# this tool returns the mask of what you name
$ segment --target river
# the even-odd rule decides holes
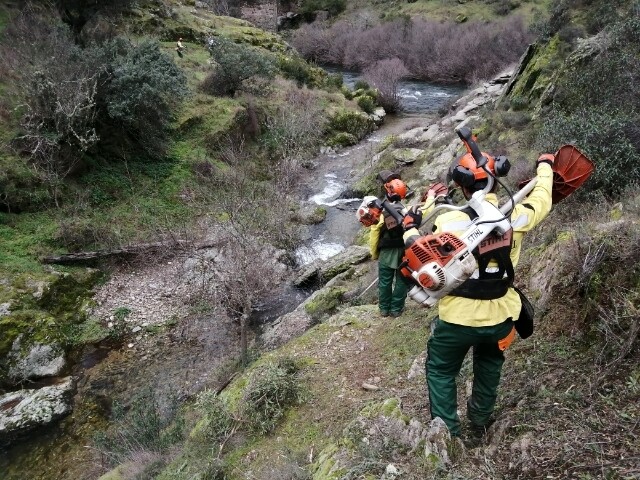
[[[379,145],[387,136],[399,134],[415,126],[428,124],[430,118],[434,117],[440,108],[449,104],[463,92],[463,87],[456,85],[444,85],[418,81],[401,81],[399,93],[401,98],[402,113],[396,115],[388,116],[381,127],[357,145],[332,153],[318,156],[313,163],[319,166],[307,184],[306,188],[308,201],[327,209],[327,216],[324,222],[310,229],[310,235],[306,242],[295,252],[300,265],[305,265],[317,259],[325,259],[340,252],[352,243],[360,228],[359,224],[355,219],[355,212],[362,198],[353,198],[349,193],[351,184],[358,179],[358,175],[375,154]],[[352,89],[361,77],[361,73],[330,67],[324,67],[328,72],[341,74],[345,85]]]
[[[460,85],[448,85],[416,80],[400,80],[399,85],[398,94],[400,98],[400,103],[402,111],[401,115],[415,115],[432,114],[438,111],[441,107],[445,106],[462,93],[465,87]],[[343,83],[350,88],[353,89],[358,80],[364,80],[360,72],[342,69],[337,67],[325,66],[324,69],[330,73],[342,75]]]

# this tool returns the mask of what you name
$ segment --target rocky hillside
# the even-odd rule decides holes
[[[178,60],[192,93],[172,120],[165,159],[117,157],[117,143],[88,158],[62,192],[57,207],[43,181],[18,165],[15,150],[3,152],[1,235],[4,245],[0,302],[2,374],[9,391],[0,398],[0,438],[6,444],[44,424],[65,417],[53,450],[11,451],[0,464],[10,477],[71,478],[261,479],[594,478],[628,479],[640,476],[638,420],[640,416],[639,318],[640,197],[633,186],[640,178],[632,161],[636,153],[638,46],[637,4],[623,2],[610,18],[606,2],[556,2],[538,40],[516,66],[494,79],[474,85],[439,117],[384,140],[375,154],[357,167],[356,193],[378,193],[374,178],[379,169],[397,169],[417,193],[441,176],[462,148],[453,128],[469,125],[486,151],[508,155],[515,165],[508,186],[530,175],[539,151],[552,151],[563,143],[576,142],[597,164],[592,183],[556,206],[544,224],[527,238],[516,281],[536,304],[536,334],[527,340],[517,340],[508,351],[495,420],[483,444],[471,450],[451,439],[442,424],[429,418],[424,372],[425,347],[434,313],[411,304],[399,319],[380,318],[374,289],[362,294],[376,276],[376,263],[368,260],[365,231],[345,254],[294,273],[286,259],[288,225],[322,222],[322,212],[304,210],[297,198],[279,197],[287,222],[262,221],[248,238],[280,239],[260,248],[270,275],[254,275],[259,255],[234,290],[273,274],[320,283],[312,297],[256,335],[245,370],[214,355],[219,351],[238,357],[236,302],[225,311],[200,289],[228,263],[216,260],[243,257],[221,240],[232,216],[236,189],[247,199],[273,180],[272,172],[292,172],[292,164],[274,160],[287,145],[286,158],[303,153],[294,149],[304,140],[314,152],[321,145],[342,149],[367,135],[381,116],[361,113],[353,93],[339,87],[321,71],[304,64],[283,40],[240,20],[215,15],[206,4],[149,1],[136,3],[125,19],[131,37],[157,36],[161,51]],[[279,67],[265,96],[238,88],[235,94],[204,89],[213,62],[206,43],[222,38],[255,49]],[[103,17],[69,2],[70,21],[79,32],[108,30],[120,17]],[[75,250],[95,252],[100,268],[43,266],[38,259]],[[113,251],[129,243],[151,249],[107,281],[103,272],[113,272],[103,259],[133,258]],[[463,417],[472,371],[465,362],[458,386],[458,403]],[[254,148],[242,154],[231,141],[239,131],[255,138]],[[79,359],[79,366],[98,364],[90,382],[64,361]],[[251,215],[240,216],[250,227],[256,211],[267,215],[273,203],[251,205]],[[18,127],[15,118],[5,116],[3,139],[12,138]],[[188,50],[179,60],[174,49],[176,37],[183,37]],[[268,134],[290,125],[306,126],[279,137]],[[421,1],[400,5],[404,9],[443,3]],[[458,2],[455,8],[474,8],[487,2]],[[122,292],[131,289],[131,303],[121,304]],[[36,380],[41,389],[15,389]],[[290,117],[284,113],[306,111],[317,115]],[[141,282],[139,266],[154,273]],[[310,130],[323,132],[322,139],[303,135]],[[173,264],[176,250],[182,253],[180,264]],[[272,223],[280,226],[275,234],[265,227]],[[515,2],[524,9],[536,2]],[[168,387],[179,383],[178,395]],[[309,123],[318,116],[327,123]]]
[[[411,305],[400,319],[380,318],[372,294],[357,298],[375,274],[375,263],[363,262],[336,276],[294,315],[282,317],[272,330],[289,332],[288,327],[321,323],[258,360],[218,396],[204,393],[197,407],[199,420],[180,453],[158,478],[191,478],[198,475],[222,478],[309,478],[318,479],[377,478],[633,478],[639,474],[640,464],[633,453],[637,449],[638,387],[637,356],[638,314],[637,269],[610,279],[628,286],[602,291],[596,285],[615,263],[629,261],[637,254],[638,195],[615,205],[602,202],[592,211],[575,219],[576,202],[560,203],[538,233],[529,240],[519,272],[519,283],[537,303],[536,334],[528,340],[519,340],[509,349],[495,421],[484,443],[472,450],[452,441],[442,424],[429,418],[424,376],[425,345],[433,312]],[[437,178],[461,146],[449,130],[462,122],[481,122],[505,89],[507,76],[470,92],[454,106],[452,114],[399,136],[377,158],[406,159],[411,152],[416,160],[403,167],[419,185]],[[471,379],[470,363],[464,363],[458,389],[459,407],[463,415]],[[104,478],[128,478],[135,466],[126,464]],[[436,147],[440,157],[420,155]],[[273,346],[273,332],[264,335]],[[611,299],[611,310],[603,307]]]

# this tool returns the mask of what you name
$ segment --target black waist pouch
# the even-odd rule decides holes
[[[519,317],[514,323],[514,326],[517,332],[522,339],[526,339],[532,335],[534,330],[534,316],[535,312],[533,306],[520,289],[513,287],[520,297],[522,305]]]

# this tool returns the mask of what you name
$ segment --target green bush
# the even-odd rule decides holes
[[[537,142],[543,150],[554,149],[565,143],[572,143],[587,154],[596,165],[593,177],[586,187],[591,190],[601,188],[607,195],[619,195],[627,185],[640,182],[640,165],[637,161],[640,150],[640,98],[636,86],[640,84],[640,59],[636,53],[640,48],[640,18],[636,15],[631,15],[623,21],[610,27],[608,42],[601,44],[601,51],[596,55],[592,55],[573,62],[556,86],[556,92],[551,110],[544,113],[545,121]]]
[[[345,147],[354,145],[358,143],[358,139],[355,135],[345,132],[340,132],[330,137],[326,142],[328,146],[337,147]]]
[[[108,466],[113,467],[125,462],[138,452],[145,451],[163,453],[183,438],[184,419],[179,415],[179,402],[177,397],[171,395],[166,398],[160,398],[157,392],[147,388],[138,393],[132,400],[127,410],[122,403],[114,403],[112,410],[112,416],[113,424],[109,430],[94,435],[94,444],[101,453]]]
[[[110,44],[105,47],[121,51],[124,45],[125,53],[120,56],[115,57],[111,65],[113,72],[105,87],[104,99],[110,120],[118,125],[119,136],[124,131],[140,145],[145,152],[153,156],[159,156],[164,152],[167,131],[174,109],[188,94],[184,73],[173,61],[172,57],[162,52],[157,41],[146,40],[135,46],[125,44],[121,41],[116,45]]]
[[[342,85],[342,86],[340,89],[341,92],[347,100],[351,100],[354,98],[354,94],[346,85]]]
[[[371,96],[365,95],[367,96],[361,96],[357,98],[357,103],[360,108],[365,112],[370,114],[374,112],[376,105],[375,101]]]
[[[234,424],[234,419],[223,400],[213,391],[209,390],[205,390],[199,394],[196,403],[197,409],[203,413],[204,417],[197,430],[197,437],[208,444],[221,441],[232,431]]]
[[[343,111],[334,115],[329,122],[329,129],[338,132],[344,132],[352,134],[358,139],[362,138],[373,130],[375,126],[374,122],[367,116],[357,112],[349,111]]]
[[[584,187],[587,190],[602,189],[604,193],[611,195],[619,195],[628,185],[640,182],[640,163],[637,159],[640,153],[638,146],[640,116],[630,117],[617,111],[611,111],[599,108],[585,108],[569,113],[554,112],[547,117],[537,142],[541,151],[553,151],[565,143],[574,144],[593,161],[596,167],[591,179]]]
[[[326,85],[330,88],[335,88],[340,89],[343,85],[344,82],[342,74],[338,73],[332,73],[327,76]]]
[[[354,85],[354,90],[357,90],[362,89],[366,90],[370,89],[370,85],[365,80],[361,79],[360,79],[356,81]]]
[[[275,67],[271,59],[266,56],[255,48],[242,44],[237,44],[227,39],[215,37],[209,47],[210,53],[216,64],[214,71],[206,77],[200,88],[207,93],[215,95],[232,95],[241,87],[243,82],[253,77],[261,77],[267,79],[273,78],[275,71]],[[299,67],[293,67],[293,71],[298,71],[298,75],[302,75],[299,71]]]
[[[273,430],[285,413],[287,408],[302,401],[302,390],[296,375],[298,368],[292,359],[284,358],[275,363],[269,364],[254,372],[250,378],[243,397],[241,411],[249,426],[254,430],[264,434]]]

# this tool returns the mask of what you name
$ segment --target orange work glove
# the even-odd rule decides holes
[[[448,187],[442,183],[438,182],[438,183],[433,184],[427,188],[426,192],[422,195],[421,201],[424,202],[430,196],[436,197],[441,196],[446,196],[448,193]]]

